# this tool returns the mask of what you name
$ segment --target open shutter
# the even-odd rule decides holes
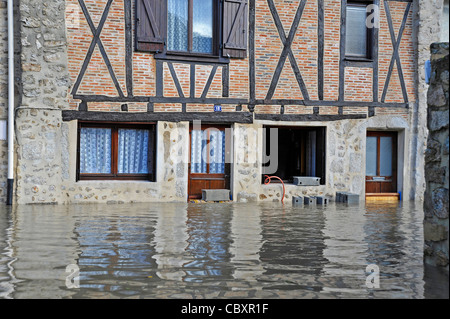
[[[136,46],[138,51],[159,52],[163,51],[165,42],[167,26],[167,0],[137,0],[136,15],[136,38],[137,44]]]
[[[223,44],[222,53],[224,57],[241,58],[245,58],[247,54],[248,8],[248,0],[223,0]]]

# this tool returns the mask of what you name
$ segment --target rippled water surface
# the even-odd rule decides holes
[[[12,209],[0,205],[0,298],[269,298],[407,298],[448,297],[448,277],[433,277],[429,284],[424,276],[423,255],[423,213],[420,205],[412,203],[376,205],[362,204],[354,206],[333,203],[323,207],[296,208],[278,203],[268,204],[185,204],[158,204],[54,206],[20,206]],[[367,288],[366,283],[366,268],[370,263],[380,268],[379,288]]]

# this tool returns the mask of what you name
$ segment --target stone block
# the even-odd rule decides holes
[[[293,177],[294,181],[294,185],[303,186],[319,186],[320,184],[320,178],[318,177],[299,176],[295,176]]]
[[[425,221],[424,224],[424,237],[425,241],[435,241],[433,242],[441,241],[447,239],[447,229],[442,225],[433,223],[429,221]]]
[[[203,189],[202,192],[202,200],[207,201],[229,201],[230,199],[230,190],[224,189]]]
[[[299,196],[295,196],[293,197],[292,198],[292,205],[295,206],[303,206],[303,198]]]
[[[349,204],[359,203],[359,195],[357,194],[346,192],[337,192],[336,195],[336,202],[348,203]]]
[[[305,196],[304,199],[304,205],[315,205],[316,203],[316,198],[314,197]]]
[[[327,205],[328,203],[328,199],[326,197],[320,196],[316,196],[316,203],[319,205]]]

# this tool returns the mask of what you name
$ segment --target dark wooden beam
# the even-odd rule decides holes
[[[373,65],[372,88],[373,102],[378,102],[378,96],[379,82],[378,78],[379,74],[379,67],[378,63],[379,57],[379,28],[374,28],[372,34],[372,53]],[[373,3],[375,7],[380,8],[380,0],[374,0],[374,3]],[[378,11],[379,16],[374,18],[379,19],[381,19],[379,9],[378,10]]]
[[[278,63],[273,75],[266,97],[266,99],[271,99],[277,87],[279,79],[287,58],[288,56],[293,71],[303,96],[304,100],[309,100],[309,95],[302,77],[291,47],[306,4],[306,0],[301,0],[292,23],[291,28],[287,37],[283,25],[279,16],[273,0],[267,0],[272,16],[280,38],[283,45],[283,49],[279,58]]]
[[[318,50],[318,55],[317,59],[318,67],[317,65],[318,75],[318,99],[323,101],[324,95],[324,53],[325,29],[325,25],[324,21],[325,17],[324,10],[325,12],[324,5],[324,0],[317,0],[318,10]]]
[[[133,96],[133,48],[132,25],[132,7],[131,0],[124,0],[125,25],[125,58],[126,78],[127,96]]]
[[[230,98],[205,98],[175,97],[153,96],[155,97],[147,96],[119,97],[117,96],[93,95],[76,95],[72,98],[88,102],[100,102],[123,103],[136,103],[140,102],[163,103],[183,103],[206,104],[248,104],[248,99]]]
[[[249,35],[248,40],[249,52],[249,97],[250,101],[248,107],[251,112],[253,112],[255,107],[256,93],[256,72],[255,67],[256,69],[255,54],[255,39],[256,17],[256,0],[249,0]]]
[[[172,62],[167,62],[173,80],[175,84],[178,94],[180,98],[184,98],[185,97],[183,91],[183,90],[179,81],[175,70]],[[195,82],[195,79],[194,80]]]
[[[314,114],[261,114],[255,113],[255,120],[285,121],[287,122],[298,121],[310,122],[313,121],[324,121],[322,122],[332,121],[352,119],[366,119],[368,115],[364,114],[344,114],[328,115]]]
[[[346,16],[347,0],[341,0],[340,33],[340,42],[339,75],[339,84],[338,101],[344,101],[345,97],[345,56],[346,48],[345,44],[346,30]]]
[[[222,97],[229,97],[229,65],[225,65],[223,66],[222,67]]]
[[[124,95],[121,88],[113,69],[112,65],[105,50],[101,40],[100,36],[109,13],[110,8],[112,4],[113,0],[109,0],[106,5],[98,26],[97,29],[94,24],[87,8],[83,0],[78,0],[83,13],[90,28],[93,35],[93,39],[92,40],[84,61],[80,72],[72,90],[72,94],[76,94],[89,64],[95,48],[97,45],[109,72],[112,80],[119,95],[119,96],[123,97]]]
[[[202,93],[201,98],[206,98],[209,91],[210,87],[215,75],[217,70],[217,66],[213,66],[206,84]]]
[[[382,95],[381,101],[384,102],[387,94],[388,89],[391,76],[393,71],[394,63],[396,62],[398,74],[402,90],[404,101],[406,103],[408,103],[408,98],[406,86],[403,75],[402,67],[401,62],[399,55],[399,50],[400,44],[402,37],[406,24],[408,16],[412,3],[408,2],[405,10],[401,26],[398,32],[397,40],[396,38],[392,18],[387,0],[384,0],[385,9],[390,33],[391,40],[393,47],[393,52],[388,71]]]
[[[163,61],[161,60],[156,60],[156,85],[156,97],[162,97],[164,93],[164,78],[163,65]]]
[[[253,113],[249,112],[166,112],[154,112],[150,113],[142,112],[106,112],[80,111],[66,110],[61,112],[63,121],[70,121],[74,120],[100,122],[102,121],[113,122],[148,122],[163,121],[174,122],[187,121],[191,122],[197,120],[207,123],[245,123],[249,124],[253,123]]]

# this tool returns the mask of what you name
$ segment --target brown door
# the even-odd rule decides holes
[[[229,189],[229,172],[230,168],[228,158],[230,155],[230,142],[224,126],[210,125],[202,125],[201,128],[191,126],[190,133],[190,154],[191,154],[189,166],[189,183],[188,187],[189,199],[198,199],[202,198],[202,189]]]
[[[385,132],[371,131],[367,132],[366,145],[366,194],[382,194],[397,193],[397,132]]]

